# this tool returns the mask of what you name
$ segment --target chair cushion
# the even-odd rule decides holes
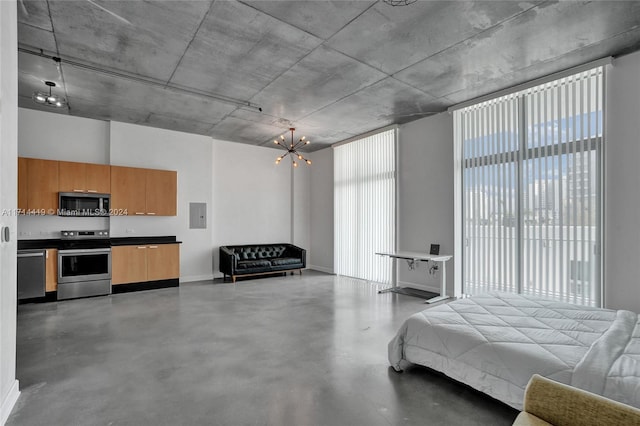
[[[271,263],[273,266],[288,265],[295,264],[299,264],[301,263],[301,259],[297,258],[279,258],[275,259],[271,259]]]
[[[272,263],[268,260],[246,260],[244,261],[239,261],[237,264],[237,269],[246,269],[264,267],[270,267]]]

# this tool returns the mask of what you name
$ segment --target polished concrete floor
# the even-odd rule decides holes
[[[78,300],[20,306],[18,316],[18,377],[22,393],[7,425],[319,425],[510,425],[517,413],[513,409],[420,366],[398,374],[389,367],[386,359],[387,343],[406,317],[426,307],[419,298],[387,293],[378,296],[375,284],[308,271],[303,275],[241,281],[234,285],[208,282],[187,283],[178,288],[149,291]]]

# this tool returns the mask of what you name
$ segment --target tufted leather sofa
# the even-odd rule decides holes
[[[306,267],[306,250],[291,244],[283,243],[277,244],[265,244],[221,246],[219,250],[220,256],[220,271],[224,274],[224,278],[230,276],[235,284],[237,276],[249,276],[285,272],[297,270],[301,273],[301,270]]]

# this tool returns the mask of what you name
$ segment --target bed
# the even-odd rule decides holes
[[[406,320],[388,346],[390,365],[399,372],[412,363],[429,367],[491,396],[517,409],[521,409],[526,384],[534,373],[640,408],[640,323],[637,314],[629,311],[618,311],[585,307],[535,297],[504,293],[487,293],[431,308],[413,315]]]

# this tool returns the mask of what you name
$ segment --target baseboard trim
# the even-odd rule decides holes
[[[329,274],[334,274],[333,270],[329,268],[318,266],[313,265],[309,265],[308,264],[307,269],[317,270],[315,271],[323,272]]]
[[[429,286],[429,285],[410,282],[402,281],[398,281],[398,286],[401,287],[408,287],[426,291],[439,294],[440,293],[440,289],[439,287]]]
[[[179,281],[176,277],[175,279],[170,279],[164,280],[135,283],[121,284],[112,286],[112,294],[116,294],[132,292],[148,290],[163,289],[163,288],[178,287],[179,285]]]
[[[16,379],[1,404],[0,407],[0,425],[4,426],[10,415],[17,401],[20,394],[19,387],[19,383]]]
[[[194,282],[199,281],[204,281],[213,280],[214,278],[214,274],[209,274],[207,275],[194,275],[190,276],[180,277],[180,283]]]

